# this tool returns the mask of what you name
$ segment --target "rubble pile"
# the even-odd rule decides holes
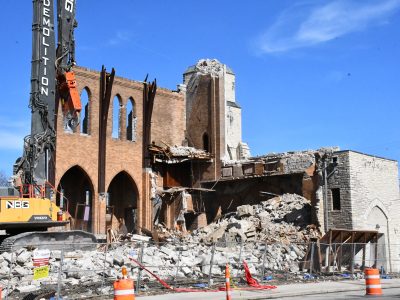
[[[256,205],[245,205],[238,207],[236,212],[229,213],[217,221],[190,234],[171,232],[164,242],[156,244],[150,241],[150,237],[133,235],[129,243],[111,245],[106,249],[104,244],[95,251],[76,251],[64,254],[62,279],[66,286],[87,286],[99,284],[104,280],[111,281],[120,275],[122,266],[126,266],[135,279],[140,269],[131,259],[140,260],[150,270],[162,278],[167,279],[188,277],[192,279],[208,278],[211,264],[212,276],[222,276],[227,262],[232,266],[232,276],[242,276],[242,261],[247,260],[251,272],[256,276],[269,271],[299,272],[299,263],[304,257],[309,239],[318,236],[318,231],[309,223],[311,207],[308,200],[296,194],[285,194]],[[39,289],[41,285],[57,283],[61,257],[61,251],[52,251],[50,258],[50,275],[47,279],[33,280],[32,249],[19,249],[12,254],[3,252],[0,256],[0,285],[7,286],[7,278],[12,264],[10,287],[23,292]],[[141,276],[144,281],[155,280],[148,273],[143,271]],[[104,288],[97,293],[107,293],[110,291]]]
[[[249,242],[254,241],[272,243],[307,243],[311,237],[316,237],[319,233],[310,226],[311,212],[311,206],[308,200],[296,194],[285,194],[279,197],[276,197],[257,205],[247,205],[239,206],[236,213],[230,214],[218,222],[213,223],[194,232],[189,239],[195,242],[215,242],[220,240],[228,242]]]
[[[193,147],[185,146],[172,146],[168,148],[169,152],[174,156],[185,156],[190,157],[203,156],[207,156],[207,152],[205,150],[201,149],[197,149]]]
[[[221,63],[216,59],[202,59],[197,62],[197,63],[195,67],[196,71],[200,72],[202,74],[210,74],[213,76],[218,76],[222,74],[224,70],[223,68],[223,64]]]
[[[197,149],[192,147],[186,146],[168,146],[170,145],[164,147],[153,144],[149,146],[149,151],[154,155],[156,160],[167,160],[172,161],[186,158],[199,159],[210,159],[211,155],[204,150],[202,149]]]

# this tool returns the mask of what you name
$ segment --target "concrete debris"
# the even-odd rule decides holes
[[[169,147],[169,150],[172,155],[177,157],[181,156],[194,157],[199,156],[206,155],[206,151],[202,149],[197,149],[192,147],[186,146],[187,147],[181,146],[173,146]]]
[[[241,241],[246,242],[254,240],[271,243],[279,242],[286,243],[307,243],[313,237],[317,237],[319,233],[311,226],[311,205],[309,201],[303,197],[295,194],[285,194],[281,196],[273,198],[256,205],[247,205],[239,206],[235,214],[230,214],[228,218],[221,219],[218,223],[213,223],[196,231],[188,238],[190,243],[209,242],[216,241],[239,242]]]
[[[245,160],[238,160],[234,161],[230,160],[224,160],[221,169],[222,176],[225,180],[231,178],[254,177],[263,176],[297,174],[305,174],[312,177],[317,172],[321,170],[320,165],[322,157],[330,157],[335,151],[339,151],[339,147],[331,147],[329,148],[322,148],[315,150],[298,151],[279,153],[272,153],[261,156],[249,157]]]
[[[24,250],[24,251],[19,254],[17,258],[17,263],[22,264],[23,266],[23,264],[28,262],[31,258],[31,253],[29,252]]]
[[[161,278],[189,277],[194,279],[207,278],[212,264],[212,275],[218,276],[223,274],[226,262],[232,265],[232,276],[242,276],[241,270],[242,260],[248,261],[252,272],[256,274],[261,274],[262,270],[269,271],[299,272],[299,262],[304,258],[307,245],[310,239],[320,234],[310,225],[309,218],[311,207],[308,200],[298,195],[292,194],[285,194],[256,205],[243,205],[237,208],[237,212],[231,213],[219,220],[189,234],[176,231],[169,231],[159,225],[160,232],[164,234],[165,238],[161,245],[146,242],[141,256],[141,242],[137,235],[132,236],[132,242],[119,245],[110,245],[105,256],[105,249],[100,247],[97,251],[76,251],[65,254],[62,279],[65,284],[87,286],[102,281],[103,276],[111,280],[121,274],[121,267],[126,265],[131,277],[136,278],[139,271],[138,266],[129,259],[142,259],[143,264]],[[37,287],[32,277],[33,264],[31,260],[32,250],[25,249],[18,254],[12,267],[13,278],[11,285],[13,289],[17,288],[21,291],[29,290]],[[52,250],[50,258],[50,277],[41,281],[42,284],[57,282],[61,251]],[[9,273],[11,255],[3,252],[0,256],[0,273],[5,275]],[[92,293],[106,294],[109,290],[93,288]],[[142,280],[154,280],[148,273],[142,272]]]
[[[17,288],[17,291],[21,293],[28,293],[36,291],[40,289],[41,288],[35,285],[27,285],[25,286],[21,286]]]
[[[197,71],[202,74],[209,74],[216,77],[222,74],[224,70],[223,64],[221,63],[216,59],[202,59],[197,62],[197,63],[195,67],[196,71]]]
[[[155,161],[162,161],[170,163],[175,163],[180,161],[184,161],[188,159],[210,160],[211,156],[210,153],[202,149],[197,149],[193,147],[185,146],[173,146],[167,145],[164,147],[153,144],[149,146],[149,151],[153,154]]]

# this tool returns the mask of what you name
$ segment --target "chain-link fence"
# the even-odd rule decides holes
[[[20,299],[29,294],[43,295],[68,296],[68,299],[99,297],[106,298],[113,294],[112,284],[121,274],[122,265],[127,268],[129,275],[135,282],[136,293],[149,294],[156,293],[169,286],[178,287],[213,288],[223,285],[225,265],[229,264],[234,284],[245,284],[244,279],[243,261],[246,261],[253,276],[260,281],[270,281],[276,283],[313,279],[322,275],[356,278],[360,277],[365,267],[377,267],[385,274],[390,265],[400,264],[399,260],[389,262],[385,245],[368,243],[364,244],[323,244],[315,243],[291,244],[255,242],[237,243],[218,242],[210,244],[198,243],[154,243],[147,240],[121,243],[84,245],[96,249],[91,251],[71,250],[75,248],[82,248],[83,244],[49,245],[40,245],[41,249],[49,248],[48,275],[45,268],[38,269],[35,258],[35,244],[0,254],[0,282],[6,299]]]

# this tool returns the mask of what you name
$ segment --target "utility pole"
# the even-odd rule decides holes
[[[327,169],[326,158],[325,156],[323,165],[324,179],[324,224],[325,232],[328,232],[329,228],[328,215],[328,197],[327,188],[328,190],[327,181]]]
[[[324,192],[323,200],[324,204],[324,224],[325,232],[328,232],[329,228],[329,220],[328,199],[328,178],[330,178],[337,171],[336,166],[337,168],[337,159],[333,159],[333,163],[329,164],[333,166],[333,170],[328,175],[327,173],[327,169],[329,165],[327,162],[328,156],[325,156],[323,162]],[[329,158],[331,158],[330,155]]]

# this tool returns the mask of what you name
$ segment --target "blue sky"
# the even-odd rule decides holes
[[[145,1],[121,0],[117,1],[97,0],[79,0],[77,5],[76,56],[79,65],[99,70],[104,63],[109,70],[114,66],[118,75],[142,81],[148,72],[151,79],[156,77],[160,86],[173,89],[181,82],[184,69],[201,58],[216,58],[231,67],[236,74],[237,99],[243,109],[243,140],[249,143],[253,155],[275,152],[309,149],[333,145],[400,160],[399,116],[400,74],[400,0],[296,1],[292,0],[268,1],[261,0],[247,1],[210,0],[196,1],[165,0]],[[10,176],[13,162],[22,152],[22,138],[29,132],[30,120],[29,100],[32,6],[30,1],[2,1],[2,17],[0,21],[3,42],[0,52],[2,58],[0,79],[2,94],[0,110],[0,168]]]

